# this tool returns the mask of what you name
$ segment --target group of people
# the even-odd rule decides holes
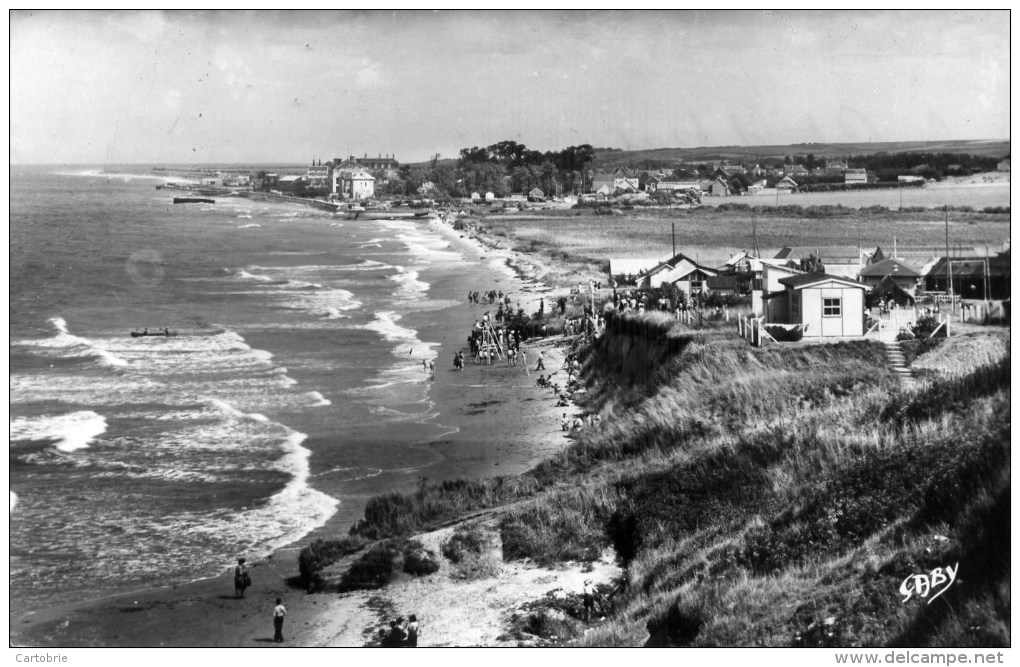
[[[411,614],[406,621],[402,615],[389,623],[389,628],[380,628],[379,635],[380,647],[388,648],[405,647],[417,647],[419,634],[419,624],[415,614]]]
[[[498,302],[502,305],[504,302],[507,307],[511,304],[509,294],[504,295],[503,291],[491,290],[483,294],[478,291],[473,291],[468,293],[468,302],[474,304],[485,303],[492,304]]]

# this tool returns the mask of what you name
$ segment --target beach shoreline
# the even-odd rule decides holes
[[[254,585],[246,599],[235,601],[229,562],[219,575],[25,611],[11,612],[10,644],[24,646],[243,646],[255,641],[264,622],[259,613],[271,608],[276,596],[286,598],[294,616],[315,616],[322,596],[308,595],[296,586],[297,556],[301,548],[316,538],[344,535],[373,493],[358,498],[345,497],[332,517],[297,541],[264,555],[249,558]],[[438,342],[435,377],[429,393],[436,414],[428,419],[444,427],[444,435],[414,443],[435,452],[440,460],[423,475],[432,481],[462,478],[474,479],[523,473],[569,443],[559,426],[559,414],[565,410],[555,406],[556,397],[534,385],[534,374],[520,366],[479,366],[470,361],[462,372],[452,370],[452,355],[463,346],[472,323],[486,307],[468,305],[461,296],[462,304],[450,310],[460,314],[419,331],[420,338]],[[472,289],[500,289],[508,291],[531,313],[544,297],[549,310],[551,289],[526,283],[530,277],[511,261],[515,254],[506,249],[494,253],[477,241],[464,236],[444,222],[432,220],[427,228],[465,256],[469,270],[450,278],[446,285],[433,284],[430,289],[460,295]],[[551,337],[527,346],[546,349],[549,370],[558,369],[562,361]],[[292,645],[322,645],[322,635],[303,637],[298,633]],[[418,478],[409,476],[404,487],[392,491],[405,492],[418,483]],[[377,620],[377,614],[366,612],[362,620],[370,624]]]

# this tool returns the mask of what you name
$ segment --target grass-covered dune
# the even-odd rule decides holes
[[[424,485],[414,494],[372,499],[352,538],[331,548],[338,554],[369,539],[398,544],[414,533],[479,512],[496,514],[504,560],[527,558],[546,564],[565,560],[594,560],[609,545],[627,567],[609,616],[582,635],[556,638],[558,642],[596,646],[880,646],[885,645],[996,646],[1009,645],[1009,357],[951,380],[933,379],[918,392],[904,393],[888,370],[882,345],[866,341],[752,348],[736,336],[678,331],[662,318],[636,316],[611,319],[605,335],[581,354],[587,384],[583,407],[601,416],[601,427],[583,430],[573,446],[521,477]],[[932,604],[916,596],[905,602],[899,588],[906,577],[960,564],[955,583]],[[319,543],[316,555],[331,549]]]

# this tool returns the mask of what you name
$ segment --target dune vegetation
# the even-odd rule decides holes
[[[496,515],[504,560],[529,559],[542,564],[596,560],[610,546],[626,568],[604,618],[568,637],[558,633],[554,643],[593,646],[1009,646],[1010,359],[1008,355],[954,376],[931,375],[919,390],[905,393],[888,369],[882,345],[869,341],[748,347],[742,339],[711,330],[694,332],[654,316],[610,317],[606,334],[580,353],[586,384],[582,408],[601,417],[601,427],[582,430],[571,446],[522,476],[425,485],[412,494],[381,496],[368,503],[364,519],[330,553],[339,554],[370,540],[394,541],[480,512]],[[906,601],[899,590],[906,577],[959,564],[953,585],[931,603],[917,595]],[[477,547],[478,538],[463,529],[443,550],[446,559],[462,558]],[[352,586],[358,572],[344,576],[336,588]],[[372,547],[372,561],[387,547]]]

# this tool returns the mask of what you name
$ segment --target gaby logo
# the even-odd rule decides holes
[[[921,598],[927,598],[928,605],[947,590],[954,582],[959,569],[959,562],[954,565],[943,568],[936,568],[929,574],[918,574],[910,575],[904,579],[899,588],[899,592],[904,596],[903,603],[907,602],[915,595]]]

